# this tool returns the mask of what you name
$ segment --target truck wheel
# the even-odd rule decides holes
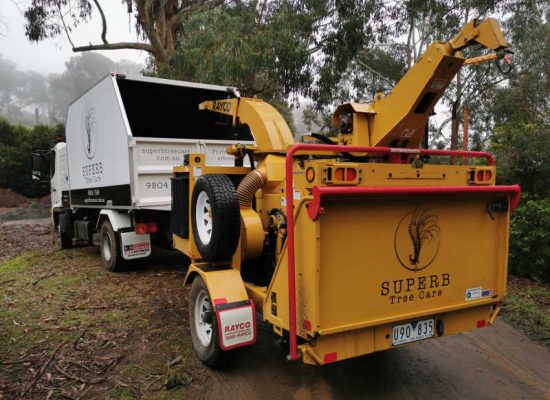
[[[72,224],[69,212],[63,212],[59,214],[59,225],[58,229],[59,229],[61,248],[64,249],[73,248],[72,238],[73,240],[73,231]]]
[[[100,231],[100,251],[102,263],[107,270],[114,272],[120,271],[122,264],[122,257],[120,252],[116,234],[113,229],[111,224],[108,220],[103,222]]]
[[[202,175],[195,183],[192,198],[192,226],[194,238],[198,249],[204,260],[209,261],[225,261],[230,260],[237,247],[240,235],[240,214],[236,191],[230,179],[225,175]]]
[[[191,337],[194,350],[199,360],[208,366],[215,368],[221,368],[228,365],[230,358],[230,353],[223,351],[219,345],[219,339],[217,327],[217,322],[208,291],[202,277],[196,277],[193,281],[189,296],[189,320]]]

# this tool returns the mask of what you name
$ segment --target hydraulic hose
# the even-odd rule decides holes
[[[237,188],[237,196],[239,204],[241,208],[251,208],[253,199],[257,191],[262,188],[266,181],[265,173],[264,173],[262,168],[257,168],[246,175],[240,183]]]

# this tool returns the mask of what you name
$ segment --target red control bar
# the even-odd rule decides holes
[[[411,186],[389,187],[325,187],[313,186],[313,201],[309,204],[308,211],[309,217],[314,220],[320,216],[323,212],[321,201],[322,197],[335,196],[341,197],[370,196],[385,196],[416,195],[446,194],[450,195],[461,194],[486,194],[505,195],[510,197],[510,210],[513,211],[519,203],[521,195],[521,191],[519,185],[513,185],[509,186],[437,186],[431,187]]]

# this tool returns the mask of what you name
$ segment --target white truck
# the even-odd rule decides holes
[[[255,144],[249,128],[234,130],[229,117],[199,111],[199,104],[204,101],[240,97],[235,88],[111,73],[69,105],[66,127],[66,142],[57,143],[50,152],[38,151],[32,154],[33,178],[42,181],[47,175],[50,182],[52,221],[59,232],[62,249],[79,244],[98,244],[105,268],[117,271],[125,261],[146,257],[152,253],[152,243],[171,248],[173,228],[170,224],[172,166],[184,164],[186,155],[200,152],[206,154],[206,163],[212,165],[234,165],[236,159],[225,152],[227,146],[234,143]]]

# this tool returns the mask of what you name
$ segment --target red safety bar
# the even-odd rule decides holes
[[[335,196],[343,197],[350,196],[392,196],[417,194],[419,195],[442,194],[485,194],[485,193],[510,196],[510,208],[512,212],[520,202],[521,192],[519,185],[512,185],[510,186],[445,186],[441,187],[437,186],[431,187],[406,186],[394,187],[322,187],[314,186],[312,191],[313,199],[308,208],[308,214],[311,219],[315,220],[323,211],[321,204],[322,197]]]
[[[355,146],[312,144],[296,144],[289,148],[286,155],[286,170],[285,195],[287,210],[288,283],[289,309],[289,320],[290,360],[297,360],[299,356],[297,346],[296,305],[295,258],[294,224],[293,187],[293,161],[295,153],[299,151],[350,152],[366,153],[374,155],[389,155],[389,162],[401,163],[403,154],[438,155],[442,156],[459,157],[486,158],[490,167],[495,165],[492,155],[486,152],[437,150],[429,149],[408,149],[381,147]],[[476,187],[472,186],[458,187],[359,187],[314,187],[314,199],[308,210],[309,215],[319,216],[321,196],[329,194],[338,195],[361,195],[366,194],[391,195],[416,193],[420,194],[435,193],[452,193],[477,192],[507,194],[511,195],[510,208],[515,209],[519,201],[520,192],[518,186],[492,186]]]

